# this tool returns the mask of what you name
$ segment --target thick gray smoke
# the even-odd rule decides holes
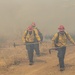
[[[10,37],[21,36],[26,28],[33,22],[35,22],[37,26],[43,33],[44,34],[51,34],[49,35],[53,34],[58,31],[58,29],[57,31],[59,25],[62,24],[64,25],[66,30],[71,33],[74,33],[75,29],[75,14],[74,16],[75,12],[75,1],[73,0],[0,0],[0,36],[5,36]]]

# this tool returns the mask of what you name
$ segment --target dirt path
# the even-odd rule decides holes
[[[58,62],[57,55],[55,54],[57,54],[54,50],[51,55],[48,53],[48,50],[41,48],[41,56],[39,57],[38,58],[35,54],[34,57],[35,55],[34,60],[34,65],[30,66],[29,64],[28,66],[28,61],[26,51],[25,52],[24,47],[17,47],[15,50],[14,48],[12,49],[16,52],[13,52],[11,49],[9,54],[12,55],[14,53],[13,57],[14,56],[17,60],[17,58],[20,60],[18,64],[14,63],[16,64],[13,64],[7,68],[8,67],[4,68],[6,67],[3,68],[3,66],[0,70],[0,75],[75,75],[75,50],[74,52],[75,47],[73,47],[67,48],[67,50],[65,60],[65,67],[66,65],[65,71],[61,72],[59,70],[59,66],[57,66]],[[7,51],[9,50],[6,50],[5,54],[6,52],[9,53]]]

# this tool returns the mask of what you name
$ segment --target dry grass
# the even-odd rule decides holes
[[[50,44],[46,42],[41,45],[40,44],[41,56],[39,57],[37,57],[34,52],[34,64],[33,66],[29,66],[28,63],[27,52],[25,48],[25,46],[19,46],[15,48],[12,46],[9,47],[9,46],[5,44],[8,44],[8,42],[4,44],[6,48],[2,48],[0,51],[0,75],[56,75],[54,74],[59,75],[72,75],[70,74],[74,75],[75,73],[75,62],[74,64],[75,60],[75,56],[74,49],[75,47],[71,47],[67,48],[67,51],[65,59],[66,68],[64,72],[60,72],[59,69],[60,68],[56,65],[58,64],[57,53],[56,51],[52,51],[52,52],[51,56],[48,51],[49,47],[50,49]],[[19,40],[18,42],[20,43]]]

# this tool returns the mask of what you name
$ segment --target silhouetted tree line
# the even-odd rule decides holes
[[[7,41],[7,37],[1,36],[0,37],[0,43],[3,43]]]
[[[52,39],[53,35],[45,35],[44,38],[45,39],[47,40]]]

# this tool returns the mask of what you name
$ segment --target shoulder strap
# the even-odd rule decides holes
[[[35,37],[35,31],[33,29],[33,33]],[[28,31],[27,29],[26,35],[27,37]]]
[[[65,31],[64,32],[64,33],[66,36],[67,38],[67,35]],[[59,31],[58,33],[58,39],[59,37]]]
[[[34,29],[33,31],[34,37],[36,35]]]
[[[26,35],[27,37],[28,31],[27,29],[25,37]]]
[[[58,34],[57,38],[59,39],[59,31]]]
[[[67,37],[68,37],[65,31],[64,33],[66,36]]]
[[[58,31],[58,35],[56,39],[57,39],[58,42],[59,38],[59,33]],[[65,31],[64,33],[66,36],[67,38],[67,35]]]
[[[36,26],[36,28],[39,33],[39,30]]]
[[[59,32],[57,32],[57,36],[54,42],[56,43],[54,44],[58,43],[59,37]]]
[[[59,40],[59,32],[57,32],[57,38],[55,39]]]

